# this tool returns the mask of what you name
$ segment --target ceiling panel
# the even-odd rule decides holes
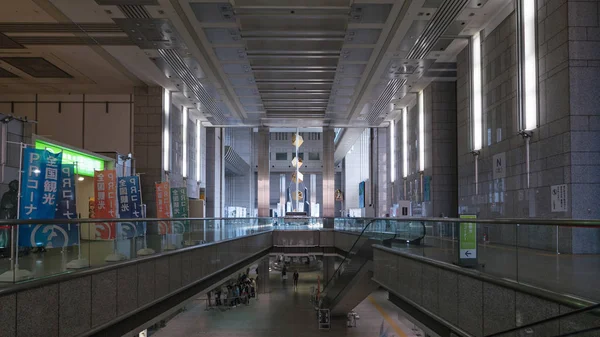
[[[350,22],[355,23],[385,23],[392,7],[392,4],[354,4],[351,9],[350,18]]]
[[[349,29],[346,34],[345,39],[345,43],[360,44],[375,44],[378,40],[381,33],[381,29]]]
[[[216,45],[242,43],[241,39],[241,35],[240,31],[236,28],[204,28],[203,30],[211,44]]]
[[[10,72],[9,71],[2,68],[0,68],[0,78],[18,78],[18,76]]]
[[[73,77],[42,57],[2,57],[0,60],[3,61],[35,78],[71,78]]]
[[[194,2],[190,4],[191,8],[197,20],[203,23],[234,23],[235,21],[233,10],[232,6],[228,2],[218,3],[198,3]]]

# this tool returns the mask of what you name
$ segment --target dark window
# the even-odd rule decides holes
[[[304,153],[300,152],[298,153],[298,157],[302,160],[304,160]],[[292,159],[296,157],[295,153],[292,154]]]
[[[276,153],[276,160],[287,160],[288,157],[286,152],[282,152],[284,153]]]
[[[318,152],[309,152],[308,154],[308,158],[309,160],[313,160],[317,161],[320,160],[320,153]]]

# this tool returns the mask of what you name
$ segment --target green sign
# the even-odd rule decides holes
[[[477,230],[476,223],[464,223],[460,222],[459,239],[459,259],[477,259]],[[460,218],[467,219],[475,219],[478,217],[475,215],[460,215]]]
[[[75,164],[75,174],[93,177],[95,170],[104,170],[104,160],[94,156],[73,150],[41,140],[36,140],[35,145],[35,149],[46,149],[53,153],[58,153],[62,151],[62,164]]]
[[[186,187],[182,187],[180,188],[171,188],[170,192],[171,194],[172,218],[189,218],[189,201]],[[177,221],[174,223],[173,232],[176,233],[183,233],[188,232],[189,221],[185,221],[181,222]]]

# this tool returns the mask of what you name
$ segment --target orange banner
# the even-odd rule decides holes
[[[95,218],[104,219],[117,218],[117,201],[116,170],[106,170],[102,171],[94,171],[94,196]],[[94,236],[96,239],[111,240],[116,238],[116,224],[113,222],[108,222],[104,223],[96,223]]]
[[[156,196],[157,214],[157,218],[171,218],[170,186],[169,182],[155,182]],[[160,221],[158,228],[159,234],[168,234],[172,233],[171,222],[164,221]]]

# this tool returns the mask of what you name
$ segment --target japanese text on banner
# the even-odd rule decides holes
[[[19,211],[19,219],[54,219],[57,205],[57,197],[59,174],[61,167],[62,153],[54,154],[45,150],[38,150],[31,148],[25,148],[23,151],[23,170],[21,182],[21,197]],[[57,235],[53,225],[25,225],[19,227],[19,245],[33,247],[38,246],[53,247],[56,242],[52,242]],[[63,240],[68,240],[66,232]]]
[[[180,188],[171,188],[170,192],[171,194],[171,201],[173,216],[175,218],[189,218],[187,188],[185,187]],[[189,221],[174,221],[174,233],[184,233],[189,231]]]
[[[95,216],[100,219],[107,218],[107,219],[116,218],[118,214],[117,209],[117,197],[116,174],[116,170],[106,170],[102,171],[95,171],[94,178],[94,184]],[[116,238],[116,226],[114,222],[106,222],[104,223],[96,223],[94,235],[96,239],[107,240],[111,240]]]
[[[129,176],[127,177],[119,177],[117,182],[118,186],[119,213],[121,218],[128,219],[142,218],[142,206],[140,185],[138,176]],[[145,231],[145,223],[139,222],[122,222],[122,230],[127,238],[130,238],[143,235]]]
[[[159,218],[171,218],[170,186],[169,182],[155,182],[156,194],[157,216]],[[158,227],[159,234],[168,234],[172,233],[172,227],[171,222],[164,221],[160,221]]]

